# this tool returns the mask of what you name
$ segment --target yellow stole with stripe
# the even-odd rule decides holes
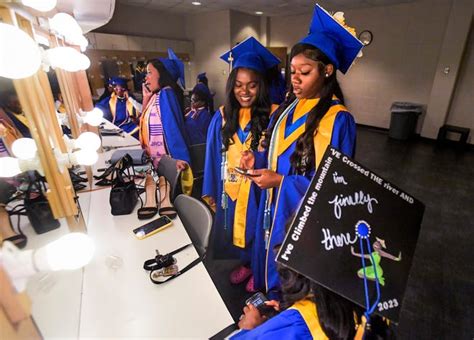
[[[112,94],[109,101],[109,105],[113,119],[112,121],[115,125],[116,111],[116,106],[118,98],[116,94],[112,92]],[[134,117],[134,109],[133,105],[131,101],[127,99],[126,102],[126,109],[128,113],[129,117]],[[127,121],[126,118],[123,123]]]
[[[289,309],[293,309],[298,311],[301,315],[307,326],[314,340],[325,340],[329,339],[325,334],[319,322],[317,313],[316,304],[310,300],[300,300],[293,304]]]
[[[148,124],[150,112],[151,112],[152,106],[156,101],[156,98],[157,94],[153,94],[153,95],[148,102],[146,108],[144,108],[143,112],[140,118],[139,125],[139,139],[142,147],[146,150],[148,154],[150,154],[149,147],[148,149],[149,141],[149,124]]]

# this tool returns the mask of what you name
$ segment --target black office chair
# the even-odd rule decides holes
[[[160,160],[157,167],[157,172],[158,176],[164,176],[170,185],[170,202],[173,203],[177,196],[182,193],[181,186],[180,175],[181,177],[181,171],[177,170],[176,166],[177,160],[172,158],[168,155],[164,155]]]
[[[201,196],[202,188],[204,172],[205,162],[206,144],[204,143],[202,144],[197,144],[191,145],[189,149],[190,153],[191,161],[191,166],[193,173],[194,178],[192,196],[200,200]]]
[[[211,213],[205,204],[198,200],[190,196],[179,194],[174,201],[174,205],[181,220],[199,255],[203,258],[205,257],[207,251],[213,220]]]

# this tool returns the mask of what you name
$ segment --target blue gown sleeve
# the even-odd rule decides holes
[[[113,119],[112,114],[110,110],[109,101],[111,97],[109,96],[105,98],[98,102],[97,102],[95,106],[101,110],[102,110],[103,114],[103,117],[107,120],[112,122]]]
[[[350,157],[354,157],[355,153],[356,141],[356,125],[353,116],[349,112],[345,111],[340,111],[337,115],[334,124],[332,133],[331,144],[334,147]]]
[[[291,310],[286,310],[278,315],[270,319],[254,329],[249,331],[247,330],[243,330],[229,338],[235,340],[266,339],[270,340],[271,339],[300,340],[313,339],[307,325],[299,312],[296,310],[289,309]]]
[[[176,159],[185,161],[189,164],[191,164],[191,160],[188,148],[187,138],[184,132],[184,119],[176,96],[171,88],[165,88],[160,91],[160,109],[163,127],[164,132],[168,149],[172,157]]]
[[[203,183],[202,196],[212,197],[216,204],[220,204],[220,197],[217,197],[221,194],[218,189],[221,184],[221,151],[222,143],[221,139],[222,117],[219,109],[214,115],[210,123],[207,134],[206,149],[206,154],[204,172],[204,179]]]

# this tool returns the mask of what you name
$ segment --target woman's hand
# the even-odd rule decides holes
[[[261,324],[266,321],[266,317],[261,315],[259,311],[256,307],[251,304],[250,304],[245,307],[244,306],[243,312],[244,314],[242,315],[238,325],[240,329],[250,330],[255,328]]]
[[[241,156],[242,154],[240,161],[240,168],[247,169],[254,169],[255,163],[255,158],[254,154],[250,151],[245,151],[241,152]]]
[[[266,305],[273,308],[275,311],[279,312],[280,310],[280,305],[279,301],[274,300],[264,301],[265,305]]]
[[[265,169],[257,169],[255,170],[248,170],[248,174],[253,176],[246,176],[249,178],[258,186],[262,189],[266,189],[275,187],[279,187],[282,180],[283,176],[271,170]]]
[[[143,97],[142,104],[144,110],[153,94],[145,84],[144,82],[142,85],[142,91]]]
[[[177,160],[176,162],[176,166],[177,170],[181,170],[183,171],[187,169],[189,165],[188,164],[188,163],[182,160]]]

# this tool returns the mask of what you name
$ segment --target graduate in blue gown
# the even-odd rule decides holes
[[[133,137],[138,138],[138,128],[137,121],[142,109],[142,105],[139,103],[132,97],[128,94],[127,81],[125,78],[116,77],[111,79],[111,83],[113,87],[113,92],[110,96],[105,98],[97,103],[96,106],[102,110],[104,114],[104,118],[121,128],[126,132],[131,134]]]
[[[162,156],[168,155],[177,160],[177,168],[182,171],[181,176],[182,191],[187,194],[191,194],[193,178],[190,165],[191,161],[188,146],[189,142],[185,130],[183,113],[179,99],[182,94],[182,90],[178,83],[184,87],[184,65],[171,49],[167,49],[170,57],[154,59],[147,62],[147,73],[143,87],[143,113],[140,119],[140,140],[142,147],[152,159],[156,167]]]
[[[191,108],[185,115],[185,127],[190,145],[206,143],[207,133],[210,121],[211,121],[211,115],[209,109],[209,103],[211,95],[207,87],[203,84],[199,83],[193,89],[191,97]]]
[[[245,153],[242,159],[242,166],[257,169],[252,171],[253,175],[259,177],[250,177],[259,188],[264,189],[259,203],[255,245],[256,257],[254,273],[256,288],[264,287],[268,293],[277,297],[279,289],[279,281],[275,264],[275,257],[270,251],[284,240],[284,225],[294,214],[302,199],[328,145],[335,147],[350,156],[354,156],[356,139],[354,119],[344,105],[344,99],[336,78],[336,69],[345,74],[363,46],[361,42],[331,16],[317,6],[311,25],[309,35],[293,47],[290,55],[291,67],[291,87],[292,93],[273,116],[265,142],[267,148],[265,154]]]
[[[3,109],[5,114],[9,120],[20,134],[25,138],[32,138],[31,133],[29,129],[29,123],[24,113],[15,90],[7,90],[1,94],[1,98],[0,103]]]
[[[232,71],[229,76],[226,88],[226,104],[219,109],[213,117],[208,130],[204,180],[202,193],[203,198],[216,213],[213,230],[213,249],[215,257],[240,257],[242,265],[232,271],[230,278],[231,283],[236,284],[243,282],[250,277],[246,287],[248,291],[253,291],[252,264],[252,251],[255,228],[256,209],[247,209],[256,205],[258,198],[250,194],[251,182],[237,173],[235,169],[239,164],[242,152],[248,150],[257,150],[264,131],[267,126],[272,109],[268,94],[265,70],[281,62],[254,38],[250,37],[220,58],[232,64]]]
[[[278,65],[271,69],[268,73],[268,80],[270,92],[270,98],[272,104],[280,105],[284,101],[286,93],[286,82],[284,78],[280,72]]]
[[[197,78],[197,82],[196,86],[205,86],[206,89],[209,94],[209,112],[214,112],[214,102],[213,98],[215,94],[216,93],[211,92],[210,88],[209,87],[208,79],[205,72],[198,74]]]

